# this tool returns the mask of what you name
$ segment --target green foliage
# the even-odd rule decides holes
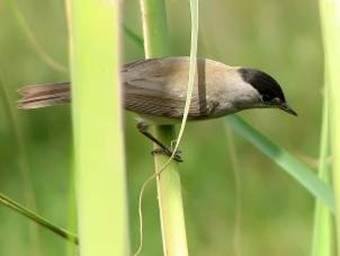
[[[318,20],[318,7],[314,1],[220,1],[201,1],[200,51],[199,55],[223,61],[228,64],[250,66],[266,70],[282,83],[287,97],[300,114],[296,120],[274,110],[254,110],[240,114],[260,131],[296,156],[315,166],[318,153],[321,100],[320,91],[322,80],[322,52]],[[243,255],[306,255],[310,250],[310,244],[313,203],[309,195],[296,182],[277,171],[272,161],[262,157],[252,146],[236,139],[239,157],[242,197],[242,218],[241,241]],[[227,150],[223,130],[219,121],[189,124],[182,148],[185,161],[181,171],[190,250],[192,255],[223,255],[231,251],[233,231],[233,211],[235,203],[233,175],[230,171],[230,163],[226,160]],[[38,209],[41,214],[67,227],[67,200],[69,196],[70,156],[70,114],[67,107],[60,107],[26,113],[18,112],[20,124],[25,136],[25,142],[33,172],[32,177],[38,200]],[[15,89],[26,83],[69,80],[67,73],[55,71],[32,48],[32,43],[17,25],[17,19],[1,4],[0,64],[10,81],[8,85],[12,102],[16,100]],[[26,18],[26,24],[47,53],[62,63],[67,63],[66,28],[64,18],[64,7],[60,1],[18,1],[18,8]],[[132,116],[128,113],[126,125],[127,158],[131,213],[132,244],[137,245],[138,235],[137,201],[140,185],[150,173],[152,161],[146,141],[135,130],[135,123]],[[5,115],[0,108],[0,184],[3,193],[13,195],[20,200],[23,194],[16,164],[18,160],[13,143],[13,138]],[[0,255],[25,255],[28,244],[26,232],[29,223],[5,208],[0,208],[1,225],[0,244]],[[166,1],[169,37],[163,44],[170,45],[173,55],[187,54],[189,46],[188,6],[181,1]],[[145,226],[145,238],[144,251],[149,255],[161,255],[158,213],[153,193],[147,193],[144,206]],[[141,35],[138,1],[128,1],[123,12],[124,25]],[[43,249],[50,255],[63,255],[65,243],[55,236],[41,229]],[[141,48],[125,33],[123,62],[144,57]],[[96,88],[101,86],[103,82],[95,80]]]
[[[235,132],[239,134],[254,145],[258,149],[266,155],[273,161],[277,164],[290,175],[295,179],[303,186],[316,198],[322,201],[330,210],[335,211],[334,197],[330,187],[317,177],[309,167],[297,159],[291,154],[286,150],[272,142],[263,135],[258,132],[248,124],[237,116],[233,115],[226,118],[230,123],[234,129]]]

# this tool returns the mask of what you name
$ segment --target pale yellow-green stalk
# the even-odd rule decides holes
[[[157,191],[158,195],[162,237],[164,255],[168,256],[177,255],[188,255],[187,241],[186,234],[181,186],[180,178],[177,164],[173,161],[171,161],[164,172],[157,176]],[[168,43],[166,13],[165,2],[162,0],[140,0],[143,28],[145,56],[147,58],[168,56],[170,52]],[[156,126],[154,130],[155,136],[164,143],[170,144],[175,137],[175,133],[174,126]],[[168,157],[160,155],[155,155],[155,173],[159,172],[168,161]]]
[[[332,213],[320,200],[316,200],[316,205],[315,209],[313,237],[312,250],[312,256],[332,256],[333,254],[332,249],[333,251]],[[328,96],[325,89],[324,94],[323,115],[320,144],[320,150],[319,177],[327,183],[330,184],[330,180],[329,155],[329,123]]]
[[[121,93],[119,73],[119,51],[120,1],[109,0],[105,1],[90,0],[86,1],[78,0],[67,0],[70,40],[72,95],[72,109],[75,158],[75,178],[78,219],[78,230],[81,256],[109,256],[113,255],[117,256],[129,254],[128,243],[128,230],[126,184],[124,157]]]
[[[325,63],[326,83],[329,103],[330,125],[331,132],[330,135],[331,141],[332,163],[333,180],[336,203],[336,211],[337,241],[338,248],[337,249],[337,255],[340,255],[340,175],[340,74],[339,70],[340,64],[340,0],[320,0],[321,25],[323,34],[324,52]]]

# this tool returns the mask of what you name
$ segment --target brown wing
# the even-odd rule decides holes
[[[126,109],[137,113],[160,117],[177,118],[182,118],[186,97],[186,90],[188,77],[189,57],[170,57],[168,58],[141,60],[124,65],[121,71],[124,85],[124,104]],[[70,101],[70,82],[60,83],[44,84],[25,87],[18,92],[22,95],[22,99],[18,101],[18,107],[25,109],[39,108],[53,105],[66,103]],[[206,85],[209,85],[205,76],[207,60],[202,59],[198,61],[198,78],[194,90],[189,113],[189,119],[203,119],[211,115],[217,105],[206,92]]]
[[[136,113],[162,117],[175,118],[182,118],[186,97],[186,90],[188,78],[189,59],[186,57],[170,57],[172,58],[155,59],[151,59],[143,61],[139,61],[125,65],[122,71],[125,93],[125,108]],[[205,84],[203,80],[199,83],[196,82],[189,112],[189,119],[201,119],[208,115],[216,106],[213,102],[209,101],[205,92]],[[199,65],[204,64],[204,60],[199,60]]]

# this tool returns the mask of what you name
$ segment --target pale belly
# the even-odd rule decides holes
[[[182,118],[171,118],[161,117],[148,115],[144,115],[133,113],[136,115],[135,119],[139,122],[145,122],[150,125],[176,125],[181,124],[182,120]],[[215,119],[220,117],[222,116],[205,116],[204,118],[194,119],[189,118],[188,117],[187,122],[194,122],[208,120]]]

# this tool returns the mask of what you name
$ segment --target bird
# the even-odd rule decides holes
[[[182,120],[186,98],[189,73],[190,58],[186,56],[169,57],[142,59],[123,65],[120,71],[123,95],[123,105],[126,110],[136,113],[139,117],[137,127],[140,132],[160,147],[159,151],[171,157],[172,150],[156,138],[148,131],[149,125],[170,125],[178,123]],[[218,118],[244,110],[260,108],[274,108],[282,110],[292,115],[297,116],[296,112],[289,106],[279,83],[271,76],[265,72],[257,69],[239,66],[232,66],[216,61],[204,58],[198,58],[195,64],[197,69],[191,101],[188,114],[188,122]],[[59,82],[23,86],[18,92],[22,97],[17,103],[18,109],[35,109],[68,103],[71,101],[71,82]],[[174,159],[179,162],[183,160],[177,152]]]

